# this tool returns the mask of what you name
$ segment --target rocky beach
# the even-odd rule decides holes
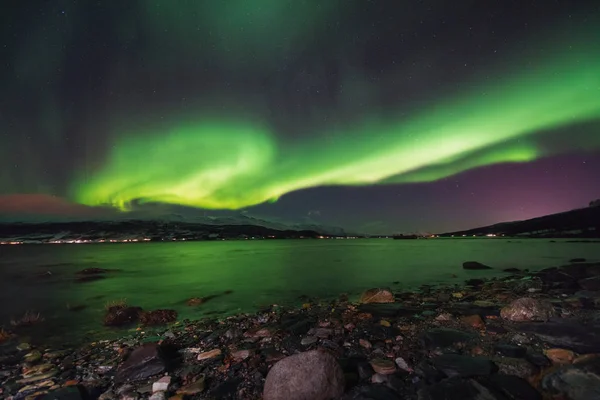
[[[569,264],[532,273],[516,269],[504,270],[505,276],[488,279],[473,278],[459,285],[424,286],[414,291],[393,290],[398,282],[389,282],[388,288],[367,289],[356,302],[341,294],[335,302],[301,297],[296,308],[273,305],[254,314],[244,314],[219,319],[179,320],[174,310],[144,310],[136,305],[117,302],[107,305],[104,325],[124,327],[122,338],[74,345],[52,346],[30,342],[21,330],[21,326],[44,323],[40,316],[28,315],[0,333],[0,399],[231,399],[300,400],[353,399],[486,400],[553,399],[587,400],[600,399],[600,264],[573,259]],[[470,270],[490,268],[477,262],[464,262],[463,269]],[[190,307],[201,306],[205,299],[195,297],[187,302]],[[82,273],[86,278],[103,272],[97,270]],[[124,328],[138,327],[132,332]]]

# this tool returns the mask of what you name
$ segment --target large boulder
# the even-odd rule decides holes
[[[314,350],[286,357],[275,364],[268,373],[264,387],[263,396],[264,400],[328,400],[338,398],[343,394],[345,385],[344,374],[335,357],[326,352]]]
[[[125,361],[118,369],[115,378],[116,382],[134,381],[143,380],[155,375],[162,373],[166,370],[166,361],[159,346],[154,343],[147,343],[133,351]]]
[[[468,261],[463,263],[463,269],[468,270],[485,270],[492,269],[492,268],[484,264],[480,263],[476,261]]]
[[[360,302],[364,304],[373,303],[393,303],[395,300],[394,296],[390,289],[386,288],[374,288],[366,291],[361,295]]]
[[[548,301],[530,298],[520,298],[515,300],[501,310],[501,317],[504,319],[516,322],[529,321],[548,321],[555,313],[552,304]]]

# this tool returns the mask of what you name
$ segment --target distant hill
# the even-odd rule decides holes
[[[27,223],[6,223],[0,224],[0,241],[15,241],[27,243],[41,243],[75,241],[91,241],[110,240],[123,241],[144,239],[155,241],[186,240],[202,240],[260,238],[306,238],[317,237],[324,234],[313,230],[276,229],[257,225],[231,224],[216,225],[185,222],[134,220],[121,220],[119,221],[87,221],[65,222]]]
[[[446,233],[439,235],[444,237],[455,236],[478,236],[495,235],[536,237],[573,238],[577,237],[584,238],[596,238],[600,237],[600,207],[596,203],[592,202],[589,207],[535,218],[527,220],[501,223],[467,230]]]

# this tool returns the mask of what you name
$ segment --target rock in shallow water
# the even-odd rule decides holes
[[[166,363],[160,348],[159,346],[153,343],[148,343],[134,350],[121,366],[119,367],[115,378],[116,382],[135,381],[142,380],[165,371],[166,369]]]
[[[502,318],[515,322],[532,321],[547,321],[555,314],[552,304],[547,301],[524,297],[515,300],[506,307],[502,308],[501,313]]]
[[[340,397],[344,390],[344,374],[337,360],[330,353],[315,350],[293,355],[279,361],[272,367],[267,376],[263,393],[264,400],[327,400]]]
[[[468,261],[463,263],[463,269],[468,270],[483,270],[492,269],[492,268],[476,261]]]
[[[361,295],[360,302],[364,304],[375,303],[393,303],[395,300],[394,296],[390,289],[384,288],[373,288],[375,289],[370,289],[366,291]]]

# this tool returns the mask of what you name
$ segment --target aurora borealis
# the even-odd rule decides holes
[[[600,171],[600,38],[597,5],[577,7],[561,0],[549,6],[511,2],[491,6],[472,1],[452,7],[441,2],[400,2],[393,6],[359,1],[332,2],[272,0],[215,2],[195,1],[139,1],[124,5],[34,2],[14,8],[14,15],[2,16],[5,59],[2,69],[0,166],[0,196],[31,195],[50,196],[87,206],[132,210],[156,203],[210,210],[241,210],[275,218],[302,219],[363,229],[443,229],[530,217],[581,205],[582,199],[600,197],[594,178]],[[558,171],[549,182],[548,171]]]

